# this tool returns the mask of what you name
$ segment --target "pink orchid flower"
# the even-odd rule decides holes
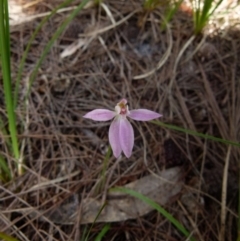
[[[115,107],[115,111],[104,109],[96,109],[87,113],[87,114],[82,117],[90,119],[97,121],[106,121],[110,120],[114,118],[110,126],[109,133],[109,139],[112,150],[115,157],[118,158],[122,151],[128,159],[131,156],[134,143],[134,134],[133,127],[127,119],[128,117],[134,120],[143,121],[147,121],[152,120],[163,116],[155,112],[145,109],[138,109],[129,111],[126,99],[122,99]]]

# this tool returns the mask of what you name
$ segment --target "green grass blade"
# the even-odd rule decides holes
[[[211,16],[222,2],[224,0],[220,0],[216,2],[213,0],[204,0],[202,9],[200,5],[201,0],[196,0],[195,3],[197,2],[197,6],[195,10],[194,11],[193,18],[194,16],[194,28],[195,34],[199,34],[202,30],[209,20],[209,19]]]
[[[201,133],[191,130],[182,128],[174,125],[168,124],[158,121],[151,121],[152,123],[162,127],[166,127],[166,128],[181,132],[194,136],[197,136],[206,139],[222,143],[229,145],[240,147],[240,143],[223,139],[221,138],[216,137],[206,134]]]
[[[151,10],[153,8],[154,4],[156,1],[157,0],[145,0],[143,6],[143,8],[147,10]]]
[[[1,60],[3,76],[4,94],[5,103],[7,112],[9,128],[11,139],[11,144],[14,156],[17,161],[19,158],[18,140],[17,137],[16,119],[13,104],[11,80],[10,56],[10,46],[9,27],[8,4],[8,0],[4,0],[0,2],[0,46]]]
[[[19,240],[12,237],[1,232],[0,233],[0,238],[5,241],[19,241]]]
[[[25,98],[28,98],[30,91],[31,87],[36,76],[38,72],[38,70],[44,59],[50,50],[54,43],[56,39],[57,39],[67,26],[74,18],[79,12],[79,11],[83,9],[83,7],[91,0],[83,0],[78,6],[63,23],[57,30],[52,37],[44,49],[42,54],[39,59],[34,69],[32,74],[31,74],[29,82],[30,82],[28,90]]]
[[[209,16],[210,11],[212,7],[213,1],[214,0],[204,0],[203,9],[202,7],[201,14],[201,22],[204,22],[207,18],[207,16]]]
[[[95,241],[101,241],[102,239],[109,230],[110,228],[110,224],[106,224],[101,231],[94,240]]]
[[[219,6],[223,1],[224,0],[219,0],[215,6],[213,7],[211,12],[210,13],[210,17],[212,15]]]
[[[93,226],[101,213],[105,207],[106,205],[106,204],[105,202],[99,211],[92,224],[91,225],[90,229],[89,229],[85,239],[84,240],[84,241],[88,241],[88,238],[93,227]]]
[[[165,19],[166,20],[162,22],[161,27],[162,30],[165,30],[167,22],[168,23],[169,23],[176,12],[179,8],[181,4],[184,1],[182,0],[178,0],[177,2],[173,4],[173,7],[171,3],[169,3],[169,7],[166,14]]]
[[[203,8],[201,12],[200,21],[199,20],[201,29],[206,25],[208,21],[210,16],[211,16],[211,9],[213,8],[214,2],[213,0],[204,0],[204,3]]]
[[[8,52],[10,57],[10,38],[9,23],[9,17],[8,6],[8,2],[9,1],[5,0],[3,0],[3,2],[5,1],[5,5],[4,8],[5,6],[4,12],[5,10],[5,31],[6,29],[5,36],[7,45],[5,47],[7,48],[6,52],[7,50],[7,54]],[[10,60],[9,63],[10,65]]]
[[[0,153],[0,174],[2,174],[0,178],[1,178],[1,180],[5,182],[5,181],[13,179],[12,178],[11,173],[6,161]],[[1,133],[3,137],[8,135],[6,130],[4,126],[3,120],[0,117],[0,127]],[[10,152],[12,152],[11,140],[10,142],[9,138],[5,138],[5,140],[4,140]]]
[[[29,40],[26,48],[21,59],[17,76],[15,88],[14,93],[14,109],[16,108],[17,104],[19,89],[20,81],[22,77],[23,70],[26,60],[28,53],[32,44],[38,33],[43,26],[52,16],[56,14],[58,10],[66,6],[72,2],[74,0],[66,0],[62,3],[51,12],[51,14],[50,14],[44,18],[43,19],[37,27],[31,36],[30,40]]]
[[[156,210],[160,213],[166,218],[182,233],[188,238],[192,241],[197,241],[192,237],[190,237],[190,232],[186,230],[184,226],[169,213],[163,208],[155,202],[149,198],[137,192],[127,188],[121,187],[118,187],[110,189],[110,192],[120,192],[131,195],[132,196],[141,200]]]
[[[87,226],[85,226],[82,233],[81,232],[81,236],[80,241],[85,241],[86,240],[87,241],[86,237],[87,231]]]
[[[7,164],[4,158],[0,155],[0,179],[5,182],[5,181],[13,179],[12,178],[11,173]]]
[[[94,196],[95,196],[101,193],[105,186],[106,180],[106,173],[108,166],[109,160],[111,156],[112,151],[110,146],[109,146],[103,162],[103,168],[101,172],[101,175],[100,180],[94,191]]]
[[[0,125],[1,135],[2,133],[3,137],[7,137],[8,135],[7,130],[5,128],[3,120],[0,118]],[[5,138],[5,140],[4,140],[7,145],[7,146],[10,150],[12,153],[11,147],[12,149],[11,142],[9,139],[10,138]]]

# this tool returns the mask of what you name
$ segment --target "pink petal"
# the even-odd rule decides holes
[[[111,124],[110,126],[109,133],[109,140],[113,153],[113,154],[117,159],[120,155],[122,150],[120,142],[119,134],[120,130],[120,120],[119,118],[115,118]]]
[[[120,130],[119,134],[120,140],[121,148],[123,151],[126,157],[128,158],[131,156],[134,143],[134,133],[133,128],[129,121],[125,118],[120,118]]]
[[[147,121],[155,119],[161,117],[162,115],[156,112],[145,109],[137,109],[135,110],[131,110],[129,114],[127,115],[131,118],[135,120],[142,121]]]
[[[110,120],[115,117],[116,113],[113,111],[112,111],[105,109],[96,109],[94,110],[90,112],[89,112],[82,117],[90,119],[97,121],[106,121]]]

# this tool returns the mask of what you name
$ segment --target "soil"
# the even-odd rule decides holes
[[[101,6],[93,6],[81,11],[56,41],[41,65],[33,83],[26,103],[25,98],[34,68],[46,45],[56,30],[69,15],[69,11],[56,14],[43,26],[35,38],[27,56],[20,84],[18,103],[16,112],[21,153],[24,158],[24,174],[19,176],[5,140],[1,139],[1,155],[7,159],[14,177],[12,181],[6,180],[1,181],[0,204],[0,230],[21,240],[84,240],[84,233],[90,229],[88,240],[93,240],[107,223],[81,224],[81,200],[88,198],[102,199],[105,190],[113,186],[122,186],[148,175],[150,170],[156,174],[163,170],[179,166],[183,172],[182,179],[184,185],[180,193],[170,199],[164,208],[192,233],[196,240],[237,240],[238,165],[240,155],[239,148],[205,138],[196,136],[158,125],[153,122],[131,122],[134,128],[135,138],[133,153],[128,160],[123,154],[116,165],[116,159],[111,155],[106,168],[112,172],[106,174],[108,181],[104,189],[96,193],[94,189],[101,176],[109,146],[108,137],[109,122],[96,122],[83,118],[84,114],[94,109],[101,108],[113,109],[122,98],[127,98],[130,109],[145,108],[162,114],[161,122],[236,142],[240,140],[240,30],[233,26],[223,29],[215,28],[212,32],[208,29],[199,36],[194,36],[191,12],[183,8],[177,12],[165,30],[160,29],[166,6],[160,6],[150,11],[143,10],[141,1],[135,1],[103,1],[109,12]],[[152,211],[146,215],[120,222],[112,222],[109,230],[102,240],[126,241],[144,240],[167,240],[176,241],[187,239],[170,222],[156,211]],[[12,77],[15,81],[22,56],[29,40],[42,18],[37,18],[32,21],[11,28]],[[68,203],[66,214],[75,204],[78,213],[74,224],[67,224],[61,219],[57,223],[49,218],[43,218],[46,213]],[[51,11],[58,2],[53,3],[41,2],[27,11],[36,13]],[[226,211],[226,220],[222,225],[221,216],[223,202],[222,194],[223,179],[227,182]],[[6,111],[4,105],[3,88],[0,92],[1,117],[7,127]],[[60,55],[71,45],[76,46],[80,40],[81,45],[74,52],[63,58]],[[224,174],[224,166],[229,161],[228,171]],[[32,210],[39,211],[38,215],[31,215]]]

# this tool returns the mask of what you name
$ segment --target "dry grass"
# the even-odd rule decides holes
[[[45,45],[55,30],[67,16],[66,12],[60,13],[50,20],[37,36],[28,56],[21,85],[21,91],[17,110],[21,147],[25,163],[25,174],[9,183],[0,185],[0,230],[16,237],[20,240],[80,240],[87,225],[81,225],[81,199],[89,197],[102,198],[102,193],[96,194],[94,187],[100,178],[104,159],[108,146],[108,123],[97,123],[81,118],[87,111],[97,108],[112,108],[123,97],[127,98],[131,108],[145,107],[163,114],[163,121],[194,130],[234,141],[240,139],[240,113],[237,109],[240,105],[240,32],[236,29],[227,29],[227,33],[216,32],[211,36],[205,36],[205,41],[199,46],[202,36],[193,39],[183,51],[187,41],[191,38],[192,28],[190,17],[183,12],[177,13],[168,32],[160,32],[159,22],[163,13],[161,8],[147,14],[140,11],[141,5],[138,1],[130,1],[126,4],[120,1],[107,1],[106,5],[108,10],[100,7],[90,8],[82,11],[56,43],[45,60],[34,83],[26,110],[23,101],[30,74]],[[239,153],[238,148],[232,148],[228,157],[226,145],[160,128],[148,123],[138,123],[134,122],[135,142],[133,156],[129,159],[124,158],[115,166],[116,160],[111,156],[106,175],[108,179],[107,188],[116,185],[123,185],[146,175],[150,170],[156,173],[165,168],[180,165],[185,172],[185,187],[181,194],[166,207],[185,227],[194,232],[197,240],[224,240],[219,238],[219,234],[225,235],[225,240],[236,240],[237,194],[237,180]],[[113,223],[104,240],[185,240],[176,231],[168,221],[163,219],[157,212],[152,212],[145,216],[120,223]],[[12,70],[15,77],[26,44],[40,20],[36,19],[16,29],[11,32],[12,49]],[[64,48],[77,40],[79,35],[88,44],[62,60],[60,55]],[[6,144],[1,139],[1,153],[8,161],[14,174],[13,160],[7,151]],[[56,218],[45,214],[64,203],[61,216]],[[52,6],[42,1],[34,10],[39,13],[51,10]],[[63,219],[77,212],[75,224],[67,225]],[[91,231],[90,240],[101,230],[104,224],[96,224]],[[2,97],[0,97],[1,117],[6,120],[6,116]],[[223,170],[226,159],[229,161],[228,178]],[[227,194],[221,195],[223,178],[227,187]],[[134,77],[151,72],[145,79]],[[222,197],[225,204],[220,215]],[[161,61],[165,61],[160,68],[156,69]]]

